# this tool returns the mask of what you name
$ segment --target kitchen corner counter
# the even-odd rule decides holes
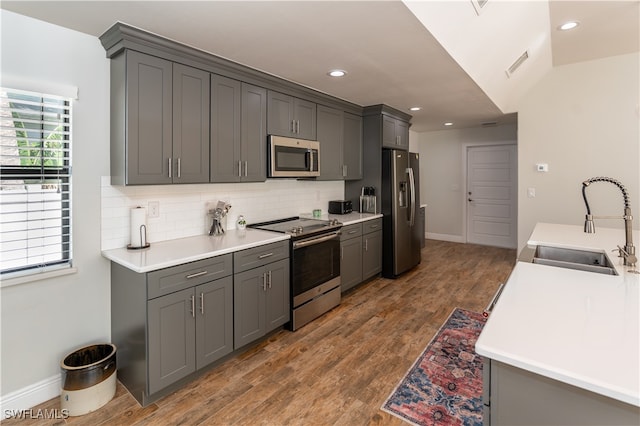
[[[383,217],[383,215],[381,214],[353,212],[345,215],[329,214],[328,217],[330,219],[336,219],[344,225],[349,225],[370,220]]]
[[[523,262],[517,263],[476,344],[477,353],[494,360],[636,406],[640,406],[640,275],[630,272],[611,251],[624,243],[624,230],[598,228],[595,234],[585,234],[580,226],[558,225],[540,223],[534,229],[528,244],[603,251],[608,254],[619,275],[613,276]],[[634,230],[634,238],[638,241],[638,232]]]
[[[144,273],[221,255],[289,239],[289,235],[252,229],[241,230],[233,229],[220,236],[214,236],[202,235],[152,243],[149,248],[138,250],[130,250],[122,248],[101,251],[104,257],[137,273]]]

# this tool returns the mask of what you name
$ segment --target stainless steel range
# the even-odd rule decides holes
[[[289,234],[291,238],[291,302],[292,310],[290,326],[290,330],[296,330],[331,309],[340,304],[341,296],[340,255],[340,242],[339,238],[342,224],[336,220],[324,220],[295,217],[248,225],[252,228]]]

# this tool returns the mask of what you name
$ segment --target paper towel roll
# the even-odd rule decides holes
[[[130,247],[137,248],[145,246],[147,244],[146,233],[146,209],[142,207],[131,208],[130,217]]]

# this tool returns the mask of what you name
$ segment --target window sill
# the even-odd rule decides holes
[[[61,268],[39,272],[31,273],[23,275],[12,276],[0,279],[0,288],[3,288],[18,285],[33,282],[41,280],[50,279],[58,277],[77,273],[77,268],[66,266]]]

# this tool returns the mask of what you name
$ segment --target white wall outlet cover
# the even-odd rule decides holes
[[[541,172],[548,172],[549,168],[548,164],[546,163],[537,163],[536,166],[536,171]]]

